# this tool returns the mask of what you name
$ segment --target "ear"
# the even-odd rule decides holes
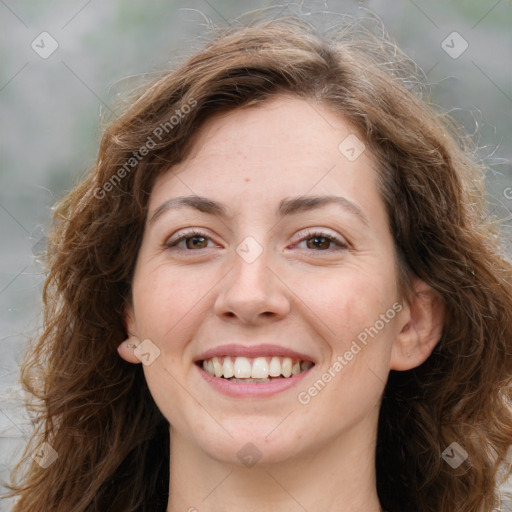
[[[392,348],[390,369],[404,371],[420,366],[429,356],[441,338],[444,321],[445,308],[440,296],[428,285],[423,281],[417,278],[413,282],[414,292],[412,300],[406,304],[400,317],[401,329],[395,340]]]
[[[134,349],[141,343],[137,336],[135,317],[131,304],[127,304],[125,308],[124,322],[127,333],[129,333],[129,337],[118,346],[118,352],[125,361],[136,364],[141,362],[140,359],[135,356]]]

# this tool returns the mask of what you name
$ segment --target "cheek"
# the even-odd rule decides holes
[[[379,330],[388,330],[389,323],[386,323],[386,329],[381,329],[380,315],[385,314],[397,299],[397,292],[394,280],[394,268],[372,268],[368,265],[356,268],[342,268],[338,270],[332,270],[325,280],[319,280],[313,277],[297,282],[297,287],[301,286],[301,293],[296,295],[302,296],[304,303],[316,317],[315,323],[338,350],[344,349],[345,345],[355,338],[366,329],[378,322]],[[392,310],[386,319],[394,315]]]
[[[207,272],[186,272],[179,268],[173,268],[160,265],[154,269],[136,276],[133,289],[134,303],[137,316],[137,323],[142,335],[166,343],[170,340],[176,340],[198,322],[198,315],[202,315],[207,296],[213,285],[209,280]]]
[[[180,367],[168,355],[164,355],[164,357],[160,357],[150,366],[144,368],[145,379],[152,397],[158,408],[170,423],[180,431],[185,432],[189,429],[189,423],[193,422],[195,418],[188,418],[189,414],[191,398],[195,395],[189,391],[185,391],[183,375]]]
[[[333,281],[333,286],[329,291],[318,295],[318,299],[323,305],[321,321],[329,327],[329,337],[330,359],[324,363],[321,373],[311,387],[299,390],[303,393],[298,397],[301,404],[310,404],[321,417],[321,411],[329,410],[334,416],[347,417],[347,421],[359,421],[379,404],[389,371],[391,349],[397,333],[397,294],[392,279],[383,278],[384,274],[351,274],[350,279]]]

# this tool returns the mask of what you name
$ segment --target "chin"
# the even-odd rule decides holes
[[[283,429],[278,433],[279,428],[275,428],[282,420],[282,418],[277,420],[264,422],[264,428],[255,426],[254,422],[249,422],[237,430],[232,423],[227,430],[231,433],[232,437],[224,433],[220,435],[207,435],[197,440],[200,447],[213,459],[222,463],[251,467],[256,463],[260,466],[270,464],[282,463],[296,455],[299,442],[289,435],[289,429]]]

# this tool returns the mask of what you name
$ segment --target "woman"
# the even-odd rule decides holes
[[[450,126],[409,88],[414,66],[388,41],[355,23],[324,36],[300,18],[282,18],[225,30],[178,68],[150,84],[105,132],[95,168],[58,206],[49,252],[49,274],[44,291],[46,329],[33,348],[24,369],[25,386],[41,401],[39,433],[27,452],[35,461],[14,489],[20,498],[14,510],[86,511],[212,511],[251,510],[477,512],[497,507],[498,474],[512,440],[511,386],[512,364],[512,271],[485,216],[481,168],[457,144]]]

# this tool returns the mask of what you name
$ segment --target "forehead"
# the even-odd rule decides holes
[[[223,202],[240,201],[246,205],[256,205],[261,208],[272,205],[272,210],[285,197],[323,194],[349,196],[356,202],[360,196],[365,196],[369,202],[379,201],[373,160],[362,139],[342,116],[323,104],[288,96],[278,96],[254,106],[239,109],[212,117],[203,124],[194,137],[191,149],[186,159],[158,178],[151,197],[150,208],[172,196],[197,195],[214,198]]]
[[[331,161],[340,155],[340,143],[348,136],[356,137],[354,128],[339,114],[320,103],[290,96],[281,95],[268,99],[262,103],[216,115],[205,122],[198,132],[187,160],[201,159],[218,156],[245,159],[250,155],[252,164],[256,163],[259,156],[262,166],[265,162],[265,158],[270,158],[272,162],[282,163],[293,162],[314,162]]]

